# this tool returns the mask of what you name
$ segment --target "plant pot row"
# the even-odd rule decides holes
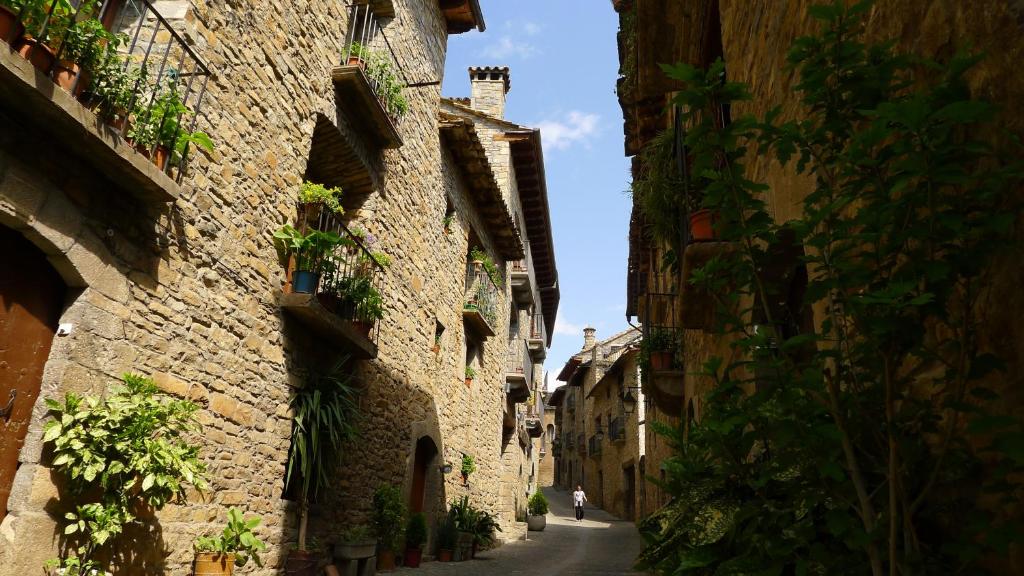
[[[53,72],[53,79],[64,90],[70,92],[74,89],[74,95],[79,97],[88,85],[90,80],[88,72],[82,70],[78,64],[72,61],[64,60],[58,61],[56,52],[47,44],[27,34],[24,26],[18,19],[18,14],[6,6],[0,6],[0,37],[6,40],[18,54],[32,63],[35,68],[46,74]],[[77,86],[74,81],[78,78]]]

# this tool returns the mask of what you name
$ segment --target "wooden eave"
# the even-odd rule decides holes
[[[445,114],[441,114],[440,129],[442,141],[451,152],[473,194],[473,199],[482,218],[488,227],[487,232],[494,241],[504,260],[509,261],[522,259],[526,255],[520,233],[506,204],[493,172],[485,150],[476,133],[473,123],[468,120]]]
[[[330,186],[340,186],[344,191],[346,202],[353,200],[358,202],[382,187],[377,177],[377,173],[361,155],[353,144],[327,116],[318,113],[311,142],[307,166],[306,179]]]
[[[358,66],[345,65],[332,68],[332,79],[335,86],[339,108],[345,111],[347,116],[366,133],[371,141],[385,149],[393,149],[402,146],[402,139],[391,118],[374,92],[362,69]]]
[[[547,191],[543,152],[540,129],[526,129],[506,132],[503,138],[509,142],[519,195],[532,256],[548,337],[547,345],[551,344],[560,296]]]
[[[374,15],[379,18],[393,18],[397,15],[394,7],[393,0],[355,0],[355,5],[369,5]]]
[[[439,0],[439,4],[447,25],[447,33],[452,34],[460,34],[476,28],[481,32],[485,31],[486,27],[481,8],[478,0]]]
[[[553,407],[560,406],[564,400],[566,391],[566,386],[563,385],[555,389],[549,396],[545,404]]]

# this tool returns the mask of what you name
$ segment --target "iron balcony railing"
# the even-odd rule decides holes
[[[543,313],[536,313],[531,316],[530,329],[530,340],[546,342],[546,330]]]
[[[588,443],[587,452],[588,456],[593,457],[599,456],[601,454],[602,444],[601,440],[594,435],[588,439]]]
[[[624,422],[621,417],[615,417],[609,423],[609,431],[608,435],[610,440],[615,441],[620,441],[625,440],[625,431]]]
[[[506,373],[516,375],[522,375],[526,381],[527,388],[532,389],[533,383],[533,364],[529,352],[526,340],[521,338],[514,338],[509,344]]]
[[[524,274],[528,277],[529,290],[536,292],[537,286],[534,264],[532,260],[532,255],[529,242],[524,242],[524,251],[525,255],[523,259],[512,262],[512,269],[513,273]],[[534,302],[539,301],[534,293]]]
[[[467,267],[466,282],[465,308],[478,311],[493,331],[497,331],[498,325],[498,289],[482,265],[471,261]]]
[[[683,344],[682,339],[683,333],[680,327],[677,304],[679,297],[676,293],[661,293],[651,292],[646,295],[646,302],[641,319],[643,330],[643,341],[649,366],[655,372],[678,370]]]
[[[373,252],[372,248],[376,241],[370,234],[352,232],[336,214],[320,204],[307,204],[299,203],[298,208],[299,230],[304,236],[313,230],[338,234],[343,239],[342,244],[327,257],[315,292],[320,304],[342,319],[353,323],[357,329],[372,342],[376,343],[379,330],[379,319],[383,316],[384,306],[382,295],[383,267],[380,255]]]
[[[405,79],[404,70],[398,62],[395,52],[381,26],[381,20],[368,2],[349,5],[349,28],[343,50],[342,65],[359,66],[363,71],[375,95],[394,122],[398,121],[407,110],[408,105],[402,91],[409,84]]]
[[[35,67],[91,110],[114,131],[134,144],[138,152],[149,158],[163,171],[179,182],[185,173],[191,148],[197,145],[209,150],[213,144],[206,132],[202,106],[210,74],[206,65],[185,42],[177,30],[146,0],[47,0],[40,2],[17,2],[17,24],[4,40]]]

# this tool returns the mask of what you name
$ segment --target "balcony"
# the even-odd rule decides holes
[[[527,342],[529,350],[536,360],[543,360],[546,356],[546,348],[547,338],[545,322],[543,314],[536,313],[531,316],[528,339]]]
[[[642,311],[643,339],[642,343],[648,376],[645,380],[645,394],[650,394],[661,410],[671,413],[679,413],[683,405],[685,374],[681,361],[683,349],[683,330],[679,328],[679,309],[677,305],[681,296],[673,293],[661,293],[649,292],[646,296]]]
[[[588,440],[587,455],[592,458],[596,458],[600,456],[602,452],[602,442],[596,436],[591,436]]]
[[[511,283],[512,293],[518,302],[531,305],[539,301],[535,296],[535,291],[537,286],[531,254],[529,248],[529,244],[527,241],[524,245],[525,258],[519,260],[513,261],[511,265]]]
[[[465,324],[472,328],[476,333],[485,338],[495,336],[498,323],[498,289],[480,262],[471,262],[467,268],[465,301],[463,311],[463,317]]]
[[[202,107],[210,73],[207,67],[148,0],[126,3],[119,0],[75,4],[59,0],[47,0],[36,5],[38,12],[23,2],[8,37],[1,40],[11,45],[14,51],[0,50],[0,107],[9,115],[10,129],[23,135],[22,141],[52,154],[58,143],[75,147],[70,151],[144,201],[171,203],[179,194],[178,184],[187,172],[191,153],[196,146],[212,151],[210,137],[201,131],[205,124]]]
[[[402,140],[397,129],[397,124],[408,109],[408,103],[402,91],[408,83],[391,45],[381,26],[381,16],[372,4],[356,3],[351,6],[349,17],[349,30],[342,53],[342,64],[331,71],[339,105],[375,144],[386,149],[393,149],[402,146]]]
[[[609,439],[614,442],[625,442],[626,437],[624,422],[622,417],[616,417],[609,422],[608,435]]]
[[[509,342],[509,348],[506,366],[506,381],[509,387],[509,398],[516,403],[523,402],[529,399],[533,383],[533,364],[527,349],[526,340],[519,338],[515,338]]]
[[[298,232],[304,235],[314,230],[336,234],[343,239],[341,244],[326,257],[310,292],[299,292],[294,289],[296,277],[294,256],[290,259],[288,270],[288,283],[282,293],[278,294],[278,304],[306,327],[332,343],[344,348],[356,357],[367,359],[376,357],[379,322],[384,313],[381,297],[381,285],[383,270],[380,257],[369,250],[362,235],[352,233],[333,212],[328,211],[318,204],[300,204]]]
[[[536,438],[543,436],[544,432],[543,424],[540,418],[532,417],[526,417],[524,423],[529,437]]]

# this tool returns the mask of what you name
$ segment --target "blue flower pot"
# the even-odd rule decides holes
[[[305,271],[297,271],[293,274],[292,285],[293,291],[297,293],[305,293],[310,294],[315,293],[319,282],[320,274],[315,272]]]

